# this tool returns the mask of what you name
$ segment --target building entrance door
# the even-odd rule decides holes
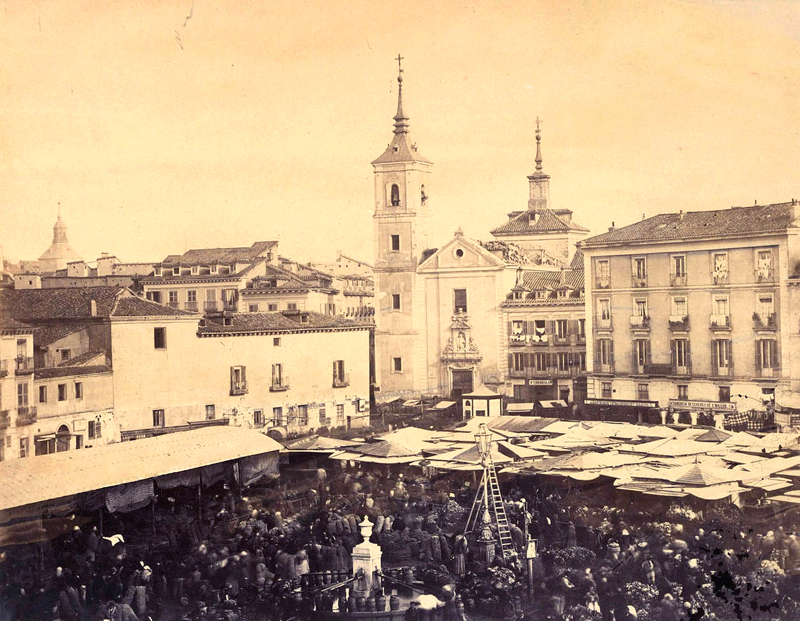
[[[473,374],[472,370],[452,370],[452,385],[451,398],[458,400],[462,395],[473,391]]]

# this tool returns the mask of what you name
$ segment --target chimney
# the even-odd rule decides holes
[[[683,210],[680,210],[679,213],[679,219],[681,222],[684,218],[684,214]]]
[[[616,222],[612,221],[611,225],[608,229],[608,232],[611,232],[615,230],[615,223]]]
[[[97,304],[95,299],[90,299],[89,304],[89,312],[91,317],[97,317]]]

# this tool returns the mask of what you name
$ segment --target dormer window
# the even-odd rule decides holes
[[[399,186],[396,184],[392,184],[390,191],[390,198],[392,206],[400,206],[400,195]]]
[[[515,300],[519,300],[523,299],[523,291],[519,290],[515,290],[513,296]]]
[[[218,272],[218,267],[216,264],[212,264],[211,266],[210,264],[210,273],[213,274],[217,274]]]
[[[229,269],[231,274],[232,274],[236,272],[236,264],[231,264]]]
[[[162,267],[160,266],[156,266],[154,269],[154,276],[159,277],[163,276],[162,275]]]
[[[199,273],[199,266],[195,265],[191,266],[191,274],[194,275],[198,275]]]
[[[173,267],[173,276],[180,276],[181,274],[181,269],[178,265],[177,267]]]
[[[565,290],[559,290],[557,293],[558,298],[565,298],[567,295],[567,291]]]

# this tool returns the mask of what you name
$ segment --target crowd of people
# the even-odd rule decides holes
[[[496,524],[479,522],[473,534],[463,534],[473,495],[468,477],[436,482],[415,472],[371,472],[355,469],[317,477],[310,503],[296,513],[284,515],[269,500],[276,490],[251,491],[244,499],[226,487],[207,497],[203,506],[160,493],[157,504],[128,514],[106,514],[102,533],[96,520],[89,520],[59,539],[4,549],[0,566],[0,621],[23,619],[180,621],[185,619],[260,620],[314,619],[317,611],[387,610],[396,604],[391,587],[422,588],[447,600],[452,619],[471,618],[655,621],[800,618],[800,589],[795,575],[800,568],[800,544],[795,524],[789,516],[758,522],[720,506],[690,507],[679,502],[617,498],[605,505],[588,493],[546,486],[529,477],[503,483],[513,550],[502,550]],[[359,525],[365,515],[373,522],[372,540],[383,548],[385,586],[368,601],[357,601],[349,588],[354,579],[351,553],[362,540]],[[422,618],[417,605],[408,607],[407,618]]]

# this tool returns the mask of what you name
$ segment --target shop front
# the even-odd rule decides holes
[[[583,412],[586,419],[619,422],[642,423],[649,422],[657,422],[659,405],[657,401],[612,399],[596,399],[586,398],[584,402]]]
[[[737,411],[737,405],[732,402],[720,402],[700,400],[691,400],[669,399],[667,424],[676,424],[712,426],[718,429],[722,429],[727,419],[735,418]]]

